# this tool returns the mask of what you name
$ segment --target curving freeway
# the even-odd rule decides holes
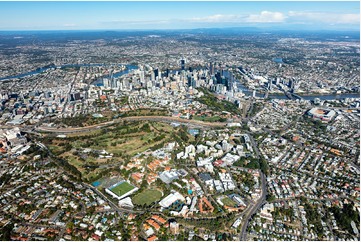
[[[60,128],[52,127],[40,126],[35,129],[36,131],[45,132],[57,133],[62,134],[80,132],[84,132],[96,129],[119,123],[123,121],[139,121],[146,120],[151,121],[168,122],[173,123],[171,122],[176,122],[197,127],[225,127],[227,123],[213,122],[206,122],[195,120],[189,120],[175,117],[163,116],[134,116],[132,117],[126,117],[106,122],[99,124],[83,127],[76,127]]]

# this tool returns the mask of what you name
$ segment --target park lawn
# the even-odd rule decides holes
[[[80,160],[79,157],[73,155],[72,152],[65,152],[59,157],[63,158],[68,161],[68,163],[72,165],[77,168],[78,171],[82,173],[82,178],[86,180],[92,180],[97,177],[100,172],[104,170],[104,168],[87,169],[83,167],[85,166],[83,165],[89,165],[90,163],[94,163],[98,165],[102,164],[107,163],[108,159],[98,159],[93,157],[89,157],[84,161]]]
[[[96,149],[104,149],[111,153],[115,153],[127,155],[131,156],[144,151],[150,147],[160,142],[152,142],[148,145],[147,141],[156,137],[160,132],[154,129],[153,128],[152,132],[145,132],[143,131],[126,134],[117,135],[116,132],[112,132],[111,128],[108,133],[102,133],[95,137],[90,138],[90,140],[96,140],[96,144],[91,145],[89,148]],[[72,143],[74,147],[84,147],[85,141],[77,141]],[[138,128],[145,123],[132,123],[127,126],[130,128]],[[170,131],[172,127],[168,125],[161,125],[162,130],[166,128]],[[114,146],[111,144],[118,143]]]
[[[55,145],[50,145],[48,146],[50,151],[55,154],[60,154],[64,152],[64,148],[58,145],[59,144],[53,144]]]
[[[82,173],[82,178],[84,178],[86,180],[91,181],[95,181],[97,177],[98,178],[99,178],[98,175],[101,172],[105,170],[105,169],[96,168],[96,169],[89,171],[89,172],[84,169],[79,171],[83,172]]]
[[[118,196],[121,196],[130,191],[134,189],[135,187],[128,183],[128,182],[124,182],[120,184],[115,187],[110,189],[112,192]]]
[[[81,161],[76,157],[71,154],[71,152],[64,152],[60,157],[66,160],[69,164],[73,166],[80,172],[81,172],[83,178],[85,172],[85,168],[83,166],[84,163]]]
[[[109,159],[99,159],[90,155],[89,154],[85,161],[80,159],[80,148],[90,148],[96,150],[101,150],[103,149],[110,153],[113,153],[112,163],[116,162],[135,155],[165,142],[171,142],[178,131],[169,124],[158,122],[140,121],[142,122],[129,122],[124,125],[117,125],[101,130],[91,131],[87,133],[85,132],[77,137],[77,134],[72,134],[71,139],[63,138],[55,138],[50,140],[47,144],[54,154],[65,159],[82,173],[82,178],[88,180],[99,179],[100,174],[105,168],[85,168],[84,165],[91,163],[99,165],[109,162]],[[147,122],[150,126],[150,131],[145,131],[141,129]],[[187,133],[190,143],[195,138]],[[74,155],[73,150],[74,148],[78,149],[79,155]],[[157,139],[160,135],[164,135],[164,139],[158,140]],[[66,148],[69,144],[72,149],[67,151]]]
[[[163,140],[170,137],[170,134],[167,134],[165,138],[157,142],[152,142],[148,143],[147,144],[148,140],[154,139],[157,135],[154,133],[148,133],[142,132],[140,133],[136,133],[140,135],[135,136],[135,134],[132,134],[136,137],[126,137],[127,141],[126,142],[121,144],[117,144],[116,146],[110,146],[111,142],[115,142],[115,140],[113,140],[109,142],[109,146],[105,148],[108,152],[113,153],[119,153],[126,154],[132,156],[138,153],[140,153],[148,149],[153,146],[165,141]],[[121,140],[125,140],[123,139],[118,139]]]
[[[151,127],[162,132],[170,132],[174,131],[174,127],[168,124],[167,124],[160,122],[150,122]]]
[[[134,204],[139,205],[145,205],[143,204],[149,205],[154,202],[159,201],[162,196],[162,192],[158,191],[160,190],[150,189],[152,190],[146,190],[134,196],[132,200]]]
[[[221,200],[222,202],[225,206],[234,207],[237,205],[231,198],[227,197],[226,197]]]
[[[169,125],[161,123],[157,123],[151,122],[151,132],[144,132],[144,131],[121,134],[117,135],[116,132],[122,130],[125,128],[116,129],[110,129],[105,133],[100,133],[96,137],[92,137],[87,140],[93,141],[97,141],[88,148],[97,149],[104,149],[111,153],[115,153],[127,155],[131,156],[144,151],[149,148],[163,141],[164,139],[162,141],[146,143],[150,140],[154,138],[162,133],[166,134],[165,140],[171,136],[170,131],[171,133],[173,128]],[[72,146],[78,148],[82,147],[85,148],[86,140],[78,140],[72,142]],[[126,126],[130,129],[138,128],[144,125],[144,121],[139,123],[131,123]],[[114,146],[111,144],[118,143]],[[115,132],[111,132],[114,130]]]

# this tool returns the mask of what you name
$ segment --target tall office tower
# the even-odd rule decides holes
[[[114,78],[111,79],[111,83],[110,87],[113,89],[117,88],[117,80]]]
[[[210,75],[214,75],[214,66],[212,62],[210,64]]]
[[[270,79],[268,83],[268,88],[271,92],[272,90],[272,80]]]
[[[253,92],[252,97],[255,98],[256,96],[256,90],[253,90]]]
[[[154,71],[151,71],[151,81],[154,81],[155,79],[155,75]]]
[[[232,90],[233,86],[233,73],[229,71],[228,72],[228,79],[227,88],[230,92]]]
[[[144,83],[145,80],[144,77],[145,79],[144,75],[145,77],[144,70],[141,70],[140,73],[140,82],[143,83]]]
[[[289,88],[292,89],[294,88],[294,84],[295,84],[293,79],[289,80]]]
[[[217,79],[217,84],[221,84],[222,82],[221,74],[218,72],[215,74],[216,81]]]
[[[104,78],[103,81],[103,86],[106,88],[110,87],[109,86],[109,79],[108,78]]]
[[[185,70],[185,60],[183,59],[182,58],[180,62],[181,66],[181,70]]]
[[[198,81],[193,78],[192,79],[192,83],[191,84],[193,88],[199,87],[199,81]]]
[[[166,72],[166,77],[169,77],[170,71],[167,67]]]
[[[154,69],[154,74],[156,79],[159,75],[159,69],[157,68],[158,69]]]
[[[192,78],[193,77],[189,76],[187,78],[187,85],[190,86],[191,86],[192,82]]]

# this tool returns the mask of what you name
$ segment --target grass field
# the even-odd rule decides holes
[[[43,141],[55,155],[66,160],[78,170],[82,173],[82,180],[92,182],[100,178],[102,172],[108,168],[103,165],[108,164],[121,164],[127,161],[135,155],[153,147],[168,142],[175,141],[174,137],[178,129],[166,123],[159,122],[140,121],[136,122],[130,122],[122,123],[99,130],[74,134],[70,134],[67,138],[61,138],[47,137]],[[112,158],[106,159],[99,158],[98,155],[84,154],[81,151],[82,148],[90,148],[93,150],[105,150],[110,153],[114,154]],[[194,140],[193,136],[187,134],[190,142]],[[95,166],[89,169],[88,165]],[[103,166],[97,168],[96,165]],[[108,166],[113,168],[116,166]]]
[[[226,197],[221,200],[224,205],[226,206],[233,207],[237,205],[233,200],[228,197]]]
[[[142,205],[144,204],[149,205],[153,202],[159,201],[162,196],[162,193],[158,190],[146,190],[134,196],[132,200],[134,204],[138,205]]]
[[[127,182],[122,182],[122,183],[110,189],[109,190],[113,192],[115,194],[120,197],[121,196],[135,188],[135,187],[130,184]]]

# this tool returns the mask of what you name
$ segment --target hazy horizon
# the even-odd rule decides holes
[[[347,2],[333,2],[295,2],[291,1],[285,2],[222,2],[217,2],[0,2],[0,31],[20,31],[61,30],[175,30],[209,28],[231,28],[242,27],[290,30],[294,29],[307,30],[350,30],[355,31],[360,29],[360,13],[359,2],[355,1]]]

